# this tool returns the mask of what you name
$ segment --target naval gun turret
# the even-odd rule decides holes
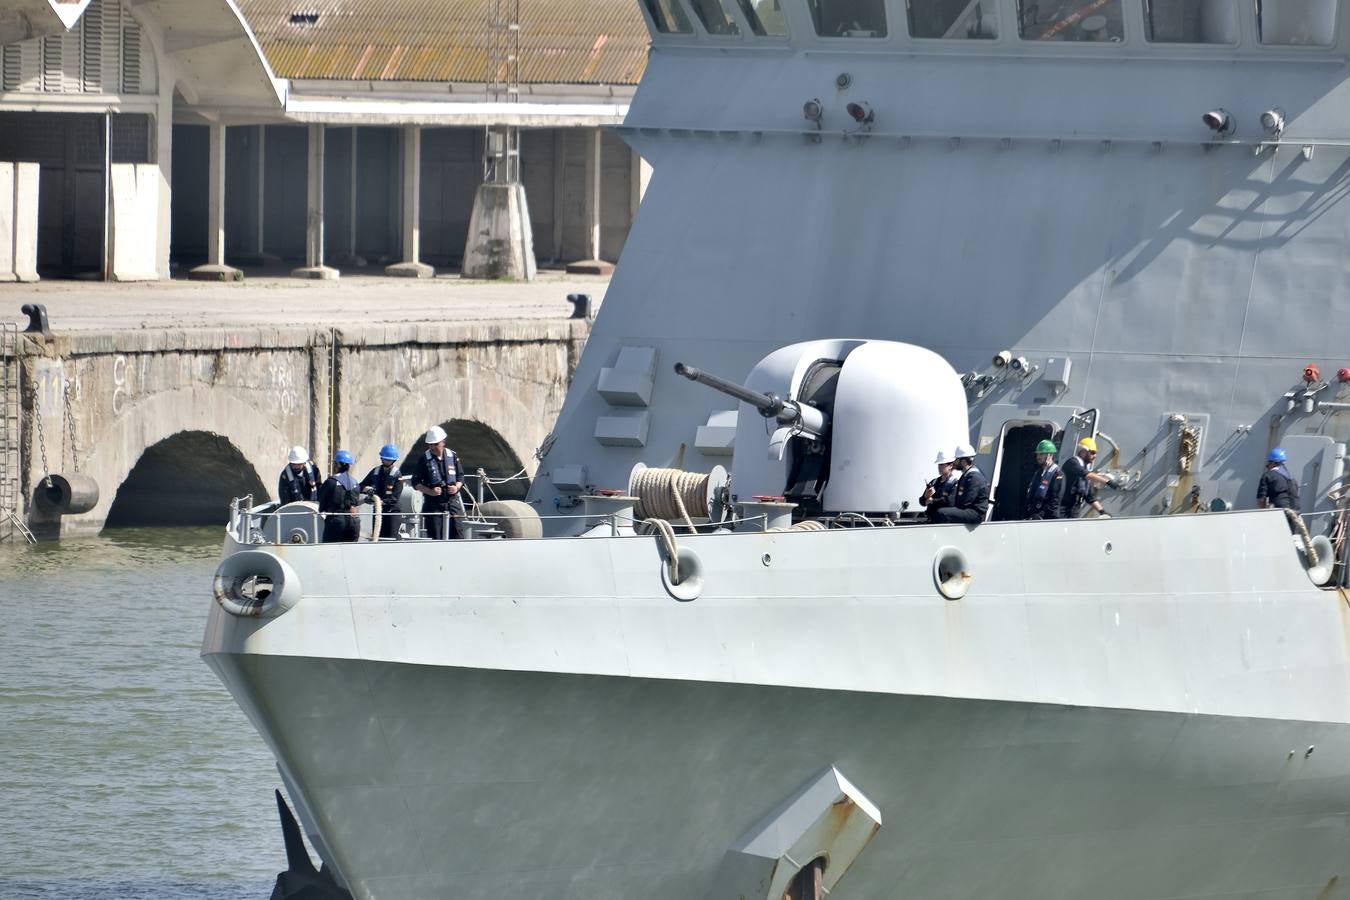
[[[938,449],[949,451],[970,440],[965,392],[958,374],[946,360],[925,348],[893,341],[823,340],[794,344],[774,351],[754,366],[742,385],[678,362],[676,372],[740,401],[731,485],[740,501],[760,496],[783,496],[807,514],[856,512],[888,515],[916,505],[925,482],[935,474],[933,459]],[[773,421],[778,427],[765,429],[760,418]]]

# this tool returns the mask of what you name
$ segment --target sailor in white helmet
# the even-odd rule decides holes
[[[990,504],[990,488],[988,480],[974,464],[975,450],[971,446],[962,444],[955,448],[955,468],[962,473],[953,495],[951,506],[937,510],[934,521],[941,523],[959,523],[976,525],[984,521]]]
[[[935,521],[935,514],[937,510],[951,505],[953,495],[961,474],[954,469],[954,456],[946,450],[938,450],[935,460],[938,470],[938,476],[926,483],[920,502],[925,508],[929,521]]]
[[[318,490],[323,480],[318,469],[310,459],[305,447],[293,446],[288,453],[288,464],[281,472],[278,485],[278,501],[283,504],[299,500],[313,501],[317,499]]]
[[[444,539],[457,537],[456,517],[465,514],[462,499],[458,496],[463,484],[463,471],[456,454],[445,446],[446,432],[442,427],[433,424],[423,437],[428,448],[418,460],[412,483],[414,488],[423,495],[423,527],[426,534],[434,539]]]

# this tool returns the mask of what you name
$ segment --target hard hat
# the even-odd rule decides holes
[[[431,445],[445,441],[447,436],[445,430],[438,425],[434,425],[426,431],[424,438],[426,444]]]
[[[1035,454],[1054,454],[1058,452],[1054,443],[1049,440],[1041,440],[1035,448]]]
[[[949,464],[954,462],[954,457],[952,457],[950,453],[944,450],[939,450],[936,455],[935,464]]]
[[[1287,461],[1287,453],[1281,448],[1278,447],[1271,450],[1268,456],[1268,461],[1270,462],[1283,463]]]
[[[973,459],[976,455],[974,448],[966,444],[958,444],[955,449],[954,454],[955,458],[959,459],[964,458],[969,458]]]
[[[310,458],[305,448],[297,445],[292,447],[288,454],[288,461],[292,464],[302,464],[308,462]]]
[[[382,446],[379,451],[379,458],[382,460],[397,460],[399,457],[398,449],[391,443]]]
[[[334,457],[335,462],[350,465],[354,463],[354,459],[351,453],[345,449],[339,449],[336,453]]]
[[[1085,437],[1080,439],[1077,445],[1080,449],[1085,449],[1091,452],[1098,452],[1097,443],[1093,437]]]

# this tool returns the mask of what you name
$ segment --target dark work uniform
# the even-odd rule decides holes
[[[952,471],[951,475],[945,477],[941,475],[929,481],[926,487],[933,487],[933,493],[930,501],[926,507],[926,512],[929,522],[936,521],[935,516],[937,510],[951,506],[957,484],[960,478],[960,474]]]
[[[279,503],[283,504],[300,500],[312,501],[317,499],[318,491],[323,479],[313,462],[307,462],[299,474],[294,472],[289,464],[284,467],[279,477],[278,492]]]
[[[1299,489],[1297,481],[1293,478],[1283,463],[1266,470],[1260,480],[1257,491],[1257,500],[1266,499],[1271,507],[1299,509]]]
[[[370,488],[381,501],[381,518],[380,537],[390,539],[396,537],[399,518],[399,501],[403,488],[400,469],[396,464],[386,469],[383,465],[376,465],[360,482],[360,489]]]
[[[1095,494],[1092,483],[1087,479],[1088,466],[1076,453],[1066,460],[1062,467],[1063,479],[1063,492],[1060,508],[1060,518],[1072,518],[1081,515],[1080,510],[1092,503],[1095,498]]]
[[[360,527],[359,515],[353,514],[352,510],[360,501],[360,488],[351,474],[344,471],[330,476],[321,486],[319,496],[319,512],[328,514],[324,521],[322,541],[326,543],[335,542],[353,542],[358,540]]]
[[[418,461],[413,484],[429,487],[441,486],[443,490],[441,496],[423,495],[423,525],[425,533],[433,539],[457,538],[457,527],[453,515],[463,511],[462,502],[457,495],[451,495],[444,490],[446,486],[463,481],[463,472],[455,453],[446,447],[441,458],[437,459],[428,449]],[[448,535],[442,528],[448,525]],[[451,517],[447,518],[445,513],[450,513]]]
[[[1065,478],[1059,466],[1052,461],[1048,466],[1038,469],[1028,487],[1025,502],[1025,518],[1029,520],[1056,519],[1060,517]]]
[[[988,511],[990,500],[989,482],[982,472],[975,466],[971,466],[962,475],[955,488],[951,506],[936,511],[936,521],[942,523],[954,523],[977,524],[983,522]]]

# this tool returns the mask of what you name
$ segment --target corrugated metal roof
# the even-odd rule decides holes
[[[495,0],[239,0],[238,4],[277,75],[286,78],[460,82],[491,82],[505,77],[505,70],[492,74],[491,13]],[[636,84],[645,68],[648,34],[636,0],[520,0],[520,83],[525,84]]]

